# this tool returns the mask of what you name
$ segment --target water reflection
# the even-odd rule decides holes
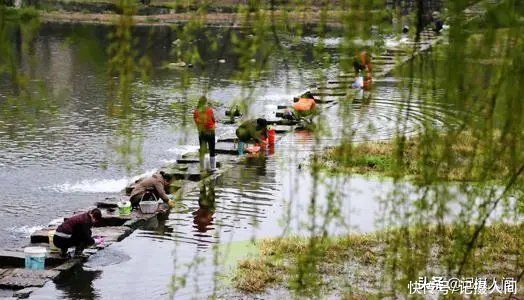
[[[214,228],[209,226],[213,225],[213,216],[215,212],[215,201],[214,180],[210,181],[200,185],[200,191],[198,201],[199,208],[193,212],[194,218],[194,228],[199,232],[204,233],[210,230],[214,230]]]
[[[54,281],[57,290],[63,292],[64,298],[73,299],[98,299],[99,295],[93,287],[93,281],[97,279],[101,275],[102,271],[96,270],[89,270],[79,266],[72,269],[62,276],[59,277],[59,279]]]

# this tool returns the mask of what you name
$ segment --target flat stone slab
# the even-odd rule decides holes
[[[177,159],[177,163],[180,164],[188,164],[199,163],[199,159],[185,158],[181,158],[183,159]]]
[[[103,237],[106,244],[120,241],[132,233],[133,229],[130,228],[126,226],[110,226],[108,227],[97,227],[92,229],[92,235],[95,236],[99,236]]]
[[[215,149],[216,153],[220,154],[237,155],[238,155],[238,151],[237,147],[238,146],[233,143],[227,142],[218,142],[217,144],[216,142]]]
[[[56,270],[33,270],[17,268],[18,269],[9,269],[6,271],[1,273],[0,278],[0,287],[4,288],[13,289],[21,289],[29,287],[41,287],[48,281],[57,277],[61,273]]]
[[[188,166],[187,170],[174,170],[169,174],[173,175],[174,179],[178,180],[182,180],[182,179],[194,181],[199,181],[201,178],[200,168],[199,165],[188,165]]]
[[[15,297],[19,299],[26,299],[38,288],[36,287],[28,287],[14,292],[13,295]]]
[[[6,249],[0,250],[0,267],[17,268],[24,267],[25,263],[25,255],[22,248],[20,249]],[[45,261],[45,265],[48,267],[56,266],[61,264],[67,260],[63,258],[57,253],[51,252],[47,249],[48,250]],[[49,244],[34,244],[30,246],[40,246],[46,248],[48,248]]]
[[[58,266],[53,269],[54,270],[61,272],[69,270],[76,266],[80,264],[87,259],[85,258],[71,258],[64,263]]]
[[[5,267],[23,267],[25,264],[25,255],[22,251],[8,250],[0,250],[0,267],[4,268]]]
[[[102,209],[112,208],[116,208],[118,207],[115,199],[115,201],[107,200],[103,200],[105,201],[99,201],[95,203],[96,207]]]
[[[286,125],[288,126],[297,125],[299,122],[296,120],[282,119],[272,124],[275,125]],[[284,112],[278,112],[276,113],[277,117],[283,117]]]
[[[54,230],[57,228],[55,227],[49,227],[47,228],[41,229],[36,231],[31,234],[30,240],[31,244],[44,243],[49,243],[49,235],[48,237],[49,231]]]
[[[236,137],[229,137],[225,138],[222,138],[217,140],[217,142],[219,142],[234,143],[238,142],[238,138]]]
[[[317,104],[321,104],[330,103],[334,101],[333,99],[328,99],[325,97],[334,97],[345,96],[346,94],[345,92],[343,95],[333,94],[327,95],[329,94],[324,95],[316,94],[313,93],[314,96],[318,96],[323,98],[316,98],[314,99]],[[293,101],[296,102],[298,102],[299,98],[298,97],[294,97]]]
[[[291,131],[295,129],[294,128],[293,126],[283,125],[276,125],[278,126],[274,126],[275,132],[279,134],[286,133]]]

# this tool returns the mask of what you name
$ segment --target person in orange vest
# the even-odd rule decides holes
[[[316,104],[315,100],[313,96],[310,92],[306,92],[305,94],[301,95],[301,96],[298,101],[293,104],[292,106],[296,115],[297,118],[302,118],[308,116],[312,114],[316,111]]]
[[[371,57],[366,51],[362,51],[354,57],[353,65],[355,73],[355,84],[353,84],[353,87],[358,88],[369,89],[372,82],[372,72]]]
[[[193,113],[194,121],[198,129],[199,136],[199,140],[200,152],[199,150],[201,169],[205,168],[204,167],[204,162],[206,150],[206,143],[209,151],[210,161],[210,171],[215,171],[216,169],[215,137],[216,120],[215,119],[213,110],[209,104],[207,98],[203,95],[199,100],[196,108]]]

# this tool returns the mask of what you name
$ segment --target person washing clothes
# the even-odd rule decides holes
[[[238,150],[241,155],[243,153],[244,145],[249,142],[253,141],[258,144],[265,145],[268,134],[267,126],[268,126],[267,119],[259,118],[255,120],[253,119],[244,121],[236,130],[236,135],[239,140]]]
[[[211,172],[216,171],[216,164],[215,141],[215,131],[216,123],[213,110],[211,106],[210,106],[206,97],[202,96],[199,100],[196,108],[193,113],[194,121],[198,129],[199,139],[199,147],[200,162],[201,170],[203,170],[205,165],[204,161],[205,159],[205,154],[208,150],[210,159],[209,168]]]
[[[137,207],[141,201],[148,201],[152,200],[155,201],[159,198],[163,200],[165,203],[169,203],[170,198],[168,196],[166,192],[172,178],[170,174],[165,173],[164,171],[160,171],[160,172],[153,175],[138,182],[133,189],[130,196],[130,200],[132,207]]]
[[[85,213],[79,214],[65,220],[57,229],[53,237],[53,242],[56,247],[61,249],[61,256],[65,257],[69,248],[75,247],[75,256],[81,255],[84,249],[89,246],[95,244],[95,239],[92,238],[91,228],[92,228],[94,224],[100,221],[102,217],[101,211],[96,208]]]
[[[316,110],[316,103],[314,98],[312,94],[308,91],[302,95],[301,96],[297,102],[292,105],[294,112],[295,113],[297,118],[303,118],[313,114]]]
[[[355,73],[355,81],[352,86],[355,88],[369,89],[372,81],[372,72],[371,57],[366,51],[362,51],[355,56],[353,61],[353,65]]]

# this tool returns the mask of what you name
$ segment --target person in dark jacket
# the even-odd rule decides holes
[[[172,178],[172,176],[162,171],[142,180],[137,183],[133,189],[130,196],[130,201],[133,207],[137,207],[141,200],[146,200],[144,201],[162,199],[166,204],[170,200],[166,192]]]
[[[61,249],[61,255],[66,257],[67,251],[70,247],[75,247],[75,256],[81,255],[85,248],[94,244],[95,242],[91,235],[91,228],[95,223],[100,221],[102,217],[100,209],[94,209],[85,213],[79,214],[65,220],[57,229],[53,238],[53,242],[55,246]]]

